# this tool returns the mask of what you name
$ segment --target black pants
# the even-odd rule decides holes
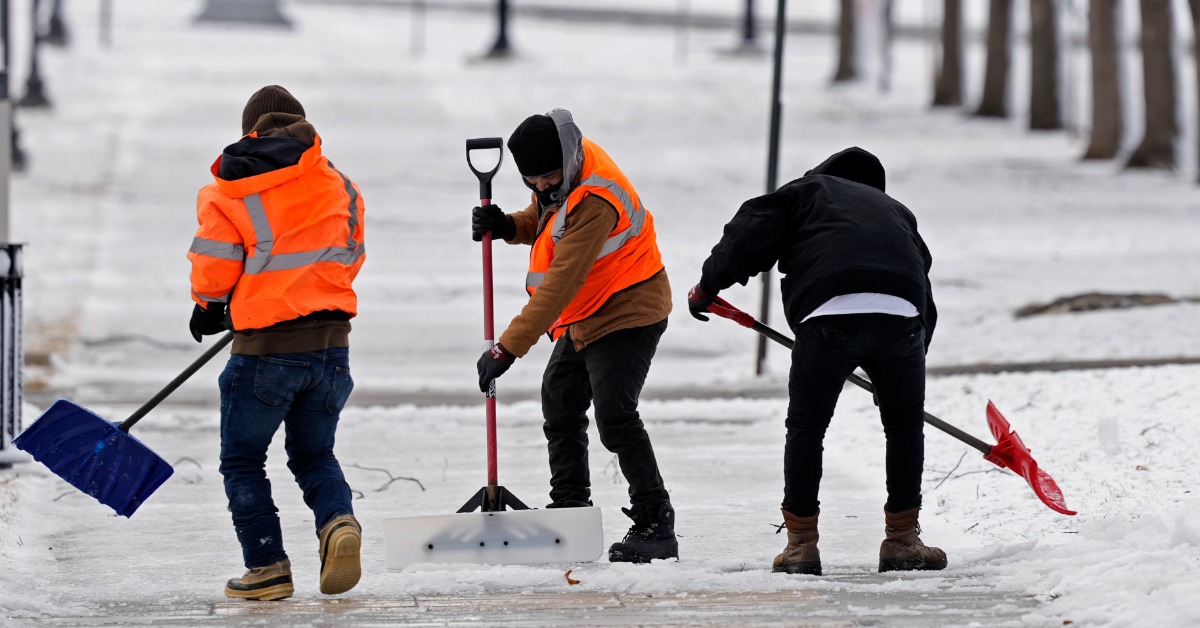
[[[602,444],[617,457],[622,472],[629,484],[629,496],[633,505],[654,504],[669,501],[649,437],[637,409],[640,394],[659,340],[667,325],[666,319],[652,325],[612,332],[578,352],[567,334],[557,341],[544,373],[541,395],[551,474],[551,500],[556,503],[568,501],[590,502],[590,479],[588,457],[587,410],[593,403],[596,425]]]
[[[818,494],[822,471],[823,440],[845,381],[857,366],[864,369],[874,386],[886,440],[887,511],[896,513],[921,504],[920,488],[923,465],[923,425],[925,378],[924,329],[919,319],[882,314],[852,314],[813,318],[799,326],[792,355],[784,464],[785,484],[783,508],[799,516],[811,516],[817,513],[819,505]]]

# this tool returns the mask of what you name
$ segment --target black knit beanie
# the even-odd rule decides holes
[[[529,177],[542,175],[563,168],[563,159],[561,143],[555,123],[549,116],[539,114],[528,117],[516,128],[506,143],[522,176]]]
[[[268,85],[255,92],[246,103],[242,117],[242,135],[248,134],[262,115],[270,113],[284,113],[305,116],[304,108],[297,99],[284,88],[277,85]]]

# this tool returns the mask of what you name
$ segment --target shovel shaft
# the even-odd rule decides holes
[[[769,327],[721,299],[718,298],[716,302],[710,306],[710,311],[720,316],[733,320],[790,349],[794,347],[794,340]],[[924,416],[925,422],[987,455],[991,453],[993,447],[987,443],[925,411]],[[874,386],[867,380],[853,372],[848,378],[850,382],[870,393],[875,394]]]
[[[127,433],[129,429],[180,386],[233,340],[234,332],[228,332],[161,390],[139,408],[128,418],[119,425],[120,430]]]
[[[491,205],[491,181],[503,162],[503,140],[497,137],[467,139],[466,144],[466,153],[468,165],[479,181],[480,199],[480,207]],[[495,344],[493,306],[492,253],[492,233],[487,231],[482,238],[485,352]],[[498,486],[496,430],[496,386],[494,378],[485,394],[487,442],[488,487]],[[487,170],[477,169],[472,160],[472,151],[496,150],[498,155],[494,167]],[[488,491],[494,499],[495,488]]]
[[[485,350],[489,349],[495,344],[493,299],[492,244],[491,232],[483,234],[483,251],[484,317]],[[486,417],[486,434],[488,486],[496,486],[498,482],[496,428],[496,382],[494,378],[489,384],[485,399]],[[481,199],[481,206],[490,205],[490,199]]]

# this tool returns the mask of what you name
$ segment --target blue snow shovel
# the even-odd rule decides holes
[[[14,446],[27,452],[57,475],[75,487],[115,510],[118,515],[130,517],[151,494],[173,474],[173,467],[129,433],[129,429],[232,341],[234,334],[230,331],[152,398],[121,423],[111,422],[85,408],[65,399],[58,400],[12,442]]]

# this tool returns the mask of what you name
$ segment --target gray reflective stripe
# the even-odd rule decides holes
[[[247,274],[253,274],[268,271],[289,270],[320,262],[335,262],[350,265],[356,262],[364,253],[365,247],[361,246],[354,250],[338,247],[331,247],[323,249],[294,253],[269,255],[265,260],[253,273],[247,269]],[[251,260],[247,260],[249,266]]]
[[[348,210],[349,210],[348,231],[349,235],[346,242],[346,248],[352,250],[359,248],[359,243],[356,242],[353,237],[358,225],[358,207],[357,203],[358,199],[358,194],[351,181],[344,175],[329,163],[330,167],[342,178],[346,192],[350,199]]]
[[[193,295],[205,302],[212,303],[228,303],[231,295],[231,291],[219,297],[213,297],[194,292],[193,290]]]
[[[626,242],[640,233],[645,221],[645,208],[639,204],[634,208],[631,195],[614,181],[594,174],[581,182],[580,186],[590,186],[603,187],[613,194],[620,205],[617,209],[623,212],[630,219],[630,225],[627,229],[608,239],[597,256],[598,259],[610,254],[618,249]],[[559,210],[553,223],[552,240],[556,243],[566,231],[566,207]]]
[[[248,211],[254,232],[256,241],[254,249],[255,256],[246,258],[244,274],[256,274],[265,270],[270,260],[270,255],[274,242],[273,233],[259,194],[252,194],[243,199]]]
[[[598,255],[598,259],[614,252],[632,238],[640,234],[645,221],[645,210],[639,206],[639,209],[630,216],[630,227],[624,231],[608,239]]]
[[[246,259],[244,274],[257,274],[268,271],[294,269],[321,262],[332,262],[351,265],[357,262],[365,253],[365,246],[353,238],[358,225],[358,193],[348,178],[338,172],[344,183],[346,191],[350,199],[348,207],[349,215],[348,221],[349,233],[345,247],[330,247],[309,251],[279,254],[270,253],[274,243],[272,230],[260,197],[256,194],[244,198],[254,231],[257,243],[254,249],[255,257]]]
[[[545,273],[541,272],[527,272],[526,286],[530,288],[538,288],[544,279]]]
[[[203,238],[195,237],[191,247],[190,252],[215,258],[242,262],[245,255],[243,247],[239,244],[236,244]]]

